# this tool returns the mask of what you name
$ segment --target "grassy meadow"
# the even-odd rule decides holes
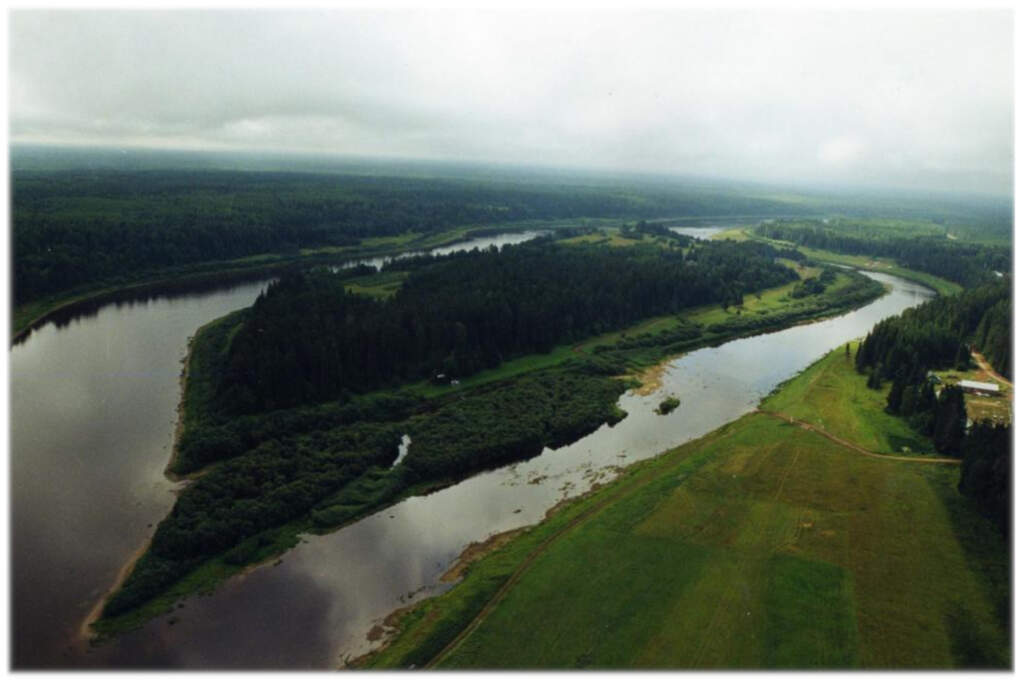
[[[389,647],[368,657],[359,665],[383,668],[470,668],[897,669],[1006,668],[1010,667],[1008,542],[956,492],[959,466],[875,459],[770,415],[754,413],[655,458],[629,467],[620,479],[553,512],[547,520],[471,566],[464,580],[444,595],[424,601],[392,621],[402,629]],[[885,390],[869,390],[840,347],[767,399],[764,409],[798,416],[873,451],[900,453],[904,444],[927,450],[899,421],[883,413]]]

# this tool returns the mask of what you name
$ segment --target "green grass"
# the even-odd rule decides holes
[[[900,267],[890,259],[874,259],[866,256],[850,255],[804,247],[797,248],[809,257],[816,260],[841,264],[861,269],[886,273],[907,279],[928,286],[942,296],[959,293],[963,289],[960,285],[933,275]]]
[[[786,668],[934,668],[1009,667],[1008,552],[1006,540],[955,491],[959,471],[955,466],[887,461],[866,456],[765,414],[749,415],[710,434],[628,469],[622,478],[573,503],[470,568],[467,577],[449,593],[420,603],[400,620],[404,629],[390,647],[365,659],[364,666],[388,668],[422,667],[462,630],[518,566],[523,572],[490,614],[436,665],[441,668]],[[858,406],[849,401],[863,386],[839,349],[770,398],[774,407],[827,417],[848,435],[883,442],[887,424],[876,402]]]
[[[561,244],[602,244],[613,247],[628,247],[643,244],[661,244],[668,247],[668,242],[651,235],[643,234],[638,238],[624,237],[619,229],[604,229],[560,240]]]
[[[800,419],[876,453],[903,454],[905,447],[915,454],[935,455],[931,442],[912,429],[902,418],[884,412],[890,383],[885,384],[882,390],[871,390],[866,385],[866,377],[855,372],[854,363],[859,341],[851,341],[849,345],[849,357],[845,346],[834,350],[783,386],[782,390],[766,398],[762,403],[762,408]]]
[[[398,290],[408,275],[408,272],[398,271],[383,271],[375,274],[356,278],[346,282],[346,290],[356,294],[362,294],[383,299],[393,296]]]
[[[733,240],[739,242],[741,242],[753,239],[753,238],[749,232],[750,228],[748,227],[737,227],[724,230],[711,236],[711,239],[716,240]]]

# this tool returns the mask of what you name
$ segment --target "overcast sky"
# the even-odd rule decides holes
[[[10,16],[9,106],[11,142],[93,143],[198,148],[244,148],[315,151],[351,155],[487,161],[690,174],[791,183],[822,182],[1010,193],[1012,184],[1013,84],[1012,15],[1007,11],[808,12],[804,11],[492,12],[397,11],[63,12],[14,11]]]

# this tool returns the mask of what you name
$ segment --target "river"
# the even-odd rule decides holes
[[[537,522],[553,504],[614,476],[617,468],[706,433],[754,408],[760,397],[830,349],[867,332],[874,323],[934,295],[929,289],[888,275],[869,274],[893,288],[884,297],[844,316],[692,352],[668,364],[661,389],[645,397],[627,391],[619,403],[630,415],[614,427],[605,426],[569,446],[543,452],[531,460],[478,475],[434,494],[411,498],[327,536],[309,536],[278,563],[265,565],[226,583],[212,595],[187,599],[185,606],[103,646],[86,648],[78,636],[84,617],[112,583],[127,558],[140,547],[173,504],[175,485],[163,477],[172,442],[182,360],[190,334],[207,321],[252,303],[268,280],[215,291],[110,305],[58,328],[48,323],[10,351],[11,559],[12,663],[15,668],[133,668],[330,669],[371,648],[367,632],[393,609],[446,588],[438,579],[466,545],[500,531]],[[679,396],[683,404],[666,417],[653,410],[668,393]]]
[[[669,230],[681,235],[685,235],[691,237],[702,240],[710,240],[716,234],[737,226],[670,226]]]

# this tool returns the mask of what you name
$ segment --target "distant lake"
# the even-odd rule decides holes
[[[668,229],[679,234],[688,236],[703,240],[709,240],[714,234],[737,227],[735,226],[703,226],[699,227],[673,226]]]
[[[338,266],[336,270],[353,267],[359,265],[369,265],[379,269],[386,263],[399,259],[411,257],[428,255],[441,256],[460,251],[471,251],[475,249],[483,250],[492,247],[500,248],[507,245],[513,245],[528,241],[535,238],[550,234],[550,231],[528,231],[503,233],[461,241],[448,245],[426,250],[404,252],[396,255],[347,261]]]

